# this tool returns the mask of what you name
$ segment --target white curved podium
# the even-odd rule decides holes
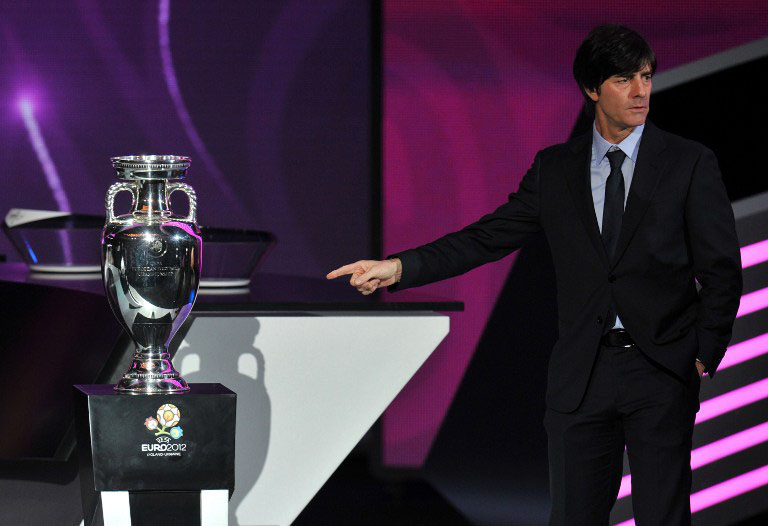
[[[230,522],[242,525],[288,525],[293,521],[395,397],[449,332],[449,316],[428,312],[377,312],[334,313],[335,312],[275,313],[252,316],[220,316],[213,313],[195,318],[174,359],[174,363],[188,382],[220,382],[238,394],[236,434],[236,487],[230,505]]]

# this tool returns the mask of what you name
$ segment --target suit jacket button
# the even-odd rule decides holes
[[[600,316],[597,317],[597,322],[598,324],[602,324],[603,322],[603,318]]]
[[[608,278],[608,280],[610,283],[614,283],[616,281],[616,277],[612,275],[611,274]]]

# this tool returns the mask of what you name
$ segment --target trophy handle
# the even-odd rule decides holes
[[[179,190],[184,192],[188,196],[189,204],[189,213],[187,217],[182,220],[185,221],[195,223],[196,221],[196,206],[197,200],[195,191],[191,186],[185,183],[171,183],[167,185],[167,196],[169,197],[175,191]]]
[[[137,201],[136,188],[134,183],[117,182],[110,186],[106,195],[105,203],[107,212],[107,223],[125,223],[125,220],[117,220],[114,211],[114,201],[117,194],[122,191],[129,191],[132,195],[132,207],[134,207]]]

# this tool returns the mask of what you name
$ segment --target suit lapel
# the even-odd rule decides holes
[[[614,267],[622,257],[646,211],[657,186],[663,166],[663,159],[662,152],[666,149],[666,144],[659,130],[652,123],[647,122],[642,135],[636,164],[628,196],[617,246],[610,268]]]
[[[590,182],[591,140],[591,133],[575,138],[569,144],[570,148],[569,157],[564,166],[568,186],[575,203],[576,208],[590,240],[599,257],[607,268],[608,261],[601,237],[594,208]]]

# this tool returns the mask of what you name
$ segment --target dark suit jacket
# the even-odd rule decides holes
[[[551,248],[558,292],[559,338],[552,351],[548,372],[547,405],[561,412],[575,411],[583,397],[611,303],[640,350],[657,364],[688,382],[698,356],[713,377],[729,341],[742,289],[740,254],[733,215],[714,154],[702,145],[662,131],[649,122],[644,129],[615,256],[610,262],[602,245],[590,188],[591,133],[540,151],[518,188],[504,205],[464,229],[417,248],[392,255],[402,260],[402,280],[391,289],[414,287],[458,275],[480,265],[500,258],[519,248],[531,234],[543,230]]]

